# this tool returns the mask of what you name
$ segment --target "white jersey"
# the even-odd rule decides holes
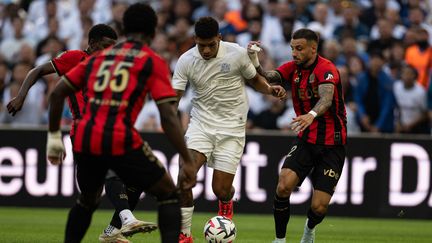
[[[232,135],[244,136],[248,109],[248,102],[245,87],[245,83],[244,79],[251,79],[256,76],[256,71],[247,54],[247,50],[234,43],[220,41],[218,53],[216,57],[209,60],[203,59],[196,46],[185,53],[180,57],[177,63],[172,81],[173,88],[179,90],[185,90],[188,80],[193,92],[191,118],[199,122],[215,128],[221,133]]]
[[[419,84],[415,82],[415,86],[409,89],[406,89],[402,81],[397,81],[394,85],[394,92],[396,100],[400,113],[400,119],[402,124],[405,125],[411,124],[413,122],[423,115],[427,110],[427,94],[424,88]]]

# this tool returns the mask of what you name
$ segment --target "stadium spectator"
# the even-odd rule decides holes
[[[8,63],[14,64],[16,61],[19,54],[20,50],[23,45],[29,45],[33,47],[35,44],[32,39],[26,37],[23,30],[24,24],[24,19],[18,15],[12,17],[11,20],[14,32],[14,36],[7,38],[3,39],[0,44],[0,51]]]
[[[393,113],[394,107],[393,80],[383,71],[384,57],[381,52],[375,52],[371,54],[369,65],[366,71],[359,74],[357,84],[354,93],[354,99],[357,104],[357,119],[359,119],[362,131],[377,133],[379,132],[386,133],[391,133],[394,129],[394,118]]]
[[[175,70],[172,83],[179,100],[183,95],[189,81],[193,90],[191,120],[185,135],[187,146],[194,159],[194,171],[198,171],[205,163],[209,166],[214,168],[212,183],[213,191],[219,201],[219,215],[233,218],[233,199],[234,193],[233,180],[242,155],[245,143],[245,130],[248,108],[245,87],[245,80],[258,91],[266,94],[270,94],[280,98],[285,97],[285,90],[279,86],[270,86],[262,76],[258,75],[247,55],[246,49],[235,44],[222,41],[217,21],[211,17],[202,17],[195,25],[195,38],[196,46],[185,53],[180,57]],[[179,242],[184,243],[192,242],[191,230],[192,218],[194,207],[192,189],[181,191],[182,228],[179,237]],[[184,164],[181,158],[180,167]],[[182,183],[182,178],[179,178],[179,183]]]
[[[259,113],[251,119],[252,123],[252,124],[249,125],[254,129],[274,129],[272,130],[278,129],[277,121],[284,113],[287,108],[285,102],[280,101],[280,99],[270,95],[265,95],[264,98],[269,104],[270,102],[270,107],[266,109]]]
[[[290,196],[297,186],[301,185],[304,179],[311,173],[314,190],[312,197],[311,206],[308,212],[301,243],[313,243],[315,239],[315,226],[322,222],[325,216],[344,164],[346,137],[347,133],[346,126],[346,113],[342,95],[342,86],[337,69],[330,61],[318,55],[318,36],[314,31],[307,29],[301,29],[293,33],[291,44],[293,48],[293,61],[283,64],[274,71],[264,72],[259,64],[255,66],[259,72],[265,75],[270,83],[281,83],[288,80],[291,86],[293,103],[296,115],[291,124],[292,129],[299,134],[293,143],[279,174],[279,179],[274,200],[273,208],[276,236],[274,243],[286,243],[286,230],[290,216]],[[331,177],[321,171],[331,169],[337,176]]]
[[[362,131],[361,130],[356,118],[357,105],[354,101],[354,87],[352,83],[352,80],[350,76],[349,68],[346,66],[339,66],[338,69],[342,86],[346,111],[347,123],[347,131],[348,135],[360,133]]]
[[[380,51],[382,52],[384,56],[386,61],[390,61],[391,52],[391,48],[394,43],[398,41],[397,39],[393,37],[392,32],[394,28],[394,25],[388,20],[384,18],[380,18],[377,23],[378,29],[380,34],[378,39],[377,39],[370,41],[367,47],[367,52],[370,53]]]
[[[425,22],[425,17],[426,13],[420,8],[418,7],[414,7],[409,9],[409,21],[408,25],[411,29],[411,27],[416,27],[424,29],[428,32],[428,37],[429,35],[428,42],[431,43],[432,43],[432,26],[429,24]]]
[[[387,8],[386,12],[385,13],[385,17],[380,19],[385,19],[389,21],[393,27],[390,31],[391,31],[393,37],[399,40],[403,38],[404,35],[407,28],[401,24],[400,16],[399,13],[399,9],[395,8]],[[379,39],[381,34],[380,35],[379,25],[378,27],[379,21],[377,21],[372,28],[370,34],[370,39],[372,40]]]
[[[365,42],[368,40],[369,34],[368,27],[362,23],[359,19],[359,10],[355,3],[347,1],[344,6],[343,11],[343,23],[336,27],[334,33],[335,38],[341,40],[346,37],[351,37],[357,40]]]
[[[314,21],[312,21],[307,24],[307,28],[319,33],[321,39],[326,40],[328,40],[333,39],[333,35],[335,28],[336,27],[334,22],[330,22],[328,16],[328,6],[327,4],[322,2],[323,3],[316,3],[314,7],[313,16]]]
[[[142,107],[146,94],[150,93],[157,102],[163,127],[168,137],[185,161],[179,175],[183,183],[179,185],[180,189],[188,189],[195,185],[196,179],[191,166],[191,159],[182,138],[182,131],[176,115],[174,105],[175,93],[170,84],[168,68],[164,61],[147,46],[154,36],[157,20],[154,10],[146,4],[137,3],[130,6],[124,13],[123,24],[127,40],[85,60],[65,75],[56,87],[50,98],[49,127],[47,146],[48,160],[54,164],[59,164],[64,151],[59,125],[60,115],[65,97],[85,87],[88,89],[89,101],[77,126],[73,147],[77,164],[77,180],[81,190],[79,199],[70,211],[67,224],[65,242],[80,242],[89,226],[93,212],[97,207],[107,171],[111,168],[124,181],[127,186],[135,189],[139,192],[145,191],[155,196],[158,201],[159,224],[162,243],[173,243],[178,239],[181,218],[177,190],[171,178],[159,161],[153,154],[150,147],[142,139],[133,127],[137,113]],[[119,213],[122,223],[126,225],[135,220],[130,211],[126,214]],[[118,68],[99,74],[106,66],[109,61]],[[113,126],[117,117],[124,122],[123,126]],[[103,97],[116,93],[107,103]],[[101,139],[88,143],[89,137]],[[112,110],[114,112],[105,112],[103,117],[99,111]],[[121,82],[109,84],[110,80],[118,80]]]
[[[387,1],[385,0],[373,0],[372,2],[372,6],[364,10],[360,16],[360,21],[367,26],[369,30],[371,30],[373,26],[377,21],[378,19],[383,18],[385,17],[385,13],[387,8]]]
[[[426,90],[429,85],[429,82],[431,77],[432,63],[432,48],[429,43],[428,38],[429,40],[429,33],[425,29],[417,29],[416,36],[416,44],[411,46],[406,49],[405,62],[410,65],[414,66],[416,68],[419,75],[418,76],[417,82],[421,84]]]
[[[394,85],[394,92],[396,100],[396,108],[398,115],[396,122],[395,132],[400,133],[414,133],[429,134],[430,132],[429,121],[427,111],[427,91],[418,83],[416,81],[418,74],[414,66],[407,65],[402,70],[401,80],[398,80]]]

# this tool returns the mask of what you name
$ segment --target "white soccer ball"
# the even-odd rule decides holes
[[[211,243],[229,243],[233,242],[236,237],[236,229],[235,225],[232,220],[223,216],[216,216],[207,221],[205,225],[204,230],[204,235],[206,242]]]

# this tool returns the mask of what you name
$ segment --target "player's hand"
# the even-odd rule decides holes
[[[314,117],[312,114],[306,113],[308,114],[301,115],[295,118],[293,118],[293,120],[290,124],[291,129],[295,132],[298,133],[303,131],[313,123]]]
[[[54,132],[48,132],[47,140],[47,144],[46,151],[47,157],[51,164],[56,165],[61,164],[66,155],[65,153],[65,149],[62,140],[62,136],[61,131],[56,131]]]
[[[22,107],[24,102],[24,98],[20,97],[21,96],[17,96],[13,98],[12,98],[7,105],[8,112],[13,116],[15,116],[16,113],[21,110]]]
[[[260,41],[250,41],[247,47],[247,51],[249,58],[253,64],[255,68],[259,67],[260,66],[259,59],[257,53],[261,51],[261,49],[260,45],[261,45]]]
[[[270,92],[273,96],[278,98],[283,101],[287,99],[287,95],[286,91],[282,86],[278,85],[273,85],[271,86],[270,87]]]
[[[180,189],[183,190],[188,190],[193,188],[196,184],[196,173],[195,169],[192,164],[192,161],[185,161],[185,162],[181,167],[179,173]]]

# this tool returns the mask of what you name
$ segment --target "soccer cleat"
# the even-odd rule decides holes
[[[193,243],[193,240],[192,235],[188,236],[183,233],[180,233],[179,238],[179,243]]]
[[[314,243],[315,241],[315,228],[311,229],[308,226],[308,220],[306,220],[306,223],[305,223],[303,235],[301,240],[300,243]]]
[[[104,243],[130,243],[130,241],[128,240],[122,235],[120,230],[110,225],[109,225],[107,229],[105,229],[103,233],[99,236],[99,242]]]
[[[218,215],[221,216],[228,217],[226,218],[232,219],[233,217],[233,201],[231,200],[227,203],[225,203],[220,200],[219,201],[219,210]]]
[[[126,237],[129,237],[137,233],[141,233],[140,232],[144,233],[151,232],[157,229],[158,227],[155,223],[151,222],[148,222],[137,220],[132,221],[132,222],[122,226],[122,227],[120,230],[121,234]]]

